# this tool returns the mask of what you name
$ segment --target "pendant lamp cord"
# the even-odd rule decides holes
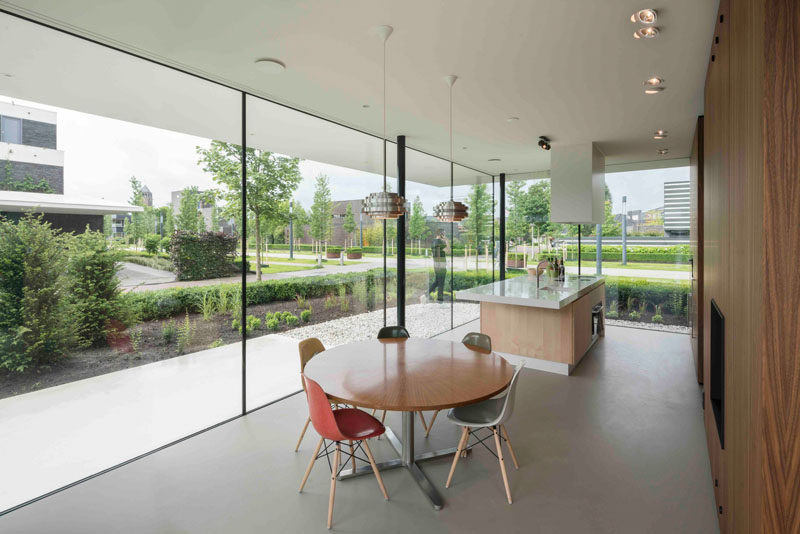
[[[384,193],[386,192],[387,180],[387,159],[386,126],[386,44],[387,38],[384,38],[383,43],[383,187]]]
[[[453,201],[453,140],[452,117],[453,114],[452,109],[452,84],[450,84],[449,91],[450,106],[449,113],[450,116],[449,121],[450,150],[450,165],[451,177],[450,190],[451,196],[450,200]]]

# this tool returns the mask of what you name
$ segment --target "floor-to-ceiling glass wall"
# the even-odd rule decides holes
[[[407,217],[406,272],[406,325],[412,336],[431,337],[452,328],[454,311],[452,299],[451,280],[454,248],[460,239],[460,231],[456,225],[438,220],[434,213],[437,205],[450,199],[450,166],[447,161],[412,149],[406,149],[406,167],[407,171],[406,194],[410,207]]]
[[[246,100],[248,271],[246,314],[232,318],[227,328],[247,333],[247,406],[250,410],[300,389],[298,340],[316,337],[327,347],[374,337],[383,323],[396,324],[396,221],[387,221],[385,242],[383,221],[362,212],[364,198],[383,189],[383,141],[374,137],[249,95]],[[387,190],[397,192],[394,163],[394,144],[387,142],[388,167]],[[238,167],[234,172],[241,183]]]
[[[241,338],[228,317],[240,292],[234,258],[239,237],[234,195],[221,195],[227,189],[210,171],[214,143],[240,144],[241,93],[8,15],[0,15],[0,48],[9,52],[0,57],[0,160],[0,473],[0,511],[8,508],[241,413]]]
[[[456,184],[453,190],[454,199],[464,204],[468,210],[468,217],[457,224],[459,238],[453,245],[453,284],[455,292],[493,282],[493,224],[497,207],[493,195],[492,176],[458,165],[454,165],[454,180]],[[454,327],[480,319],[480,304],[455,298],[454,303]]]
[[[689,333],[689,296],[692,264],[689,243],[689,205],[690,195],[688,167],[666,169],[606,174],[607,193],[605,221],[601,228],[602,236],[601,252],[602,270],[606,278],[606,316],[610,323]],[[583,247],[583,253],[593,259],[597,256],[596,241],[592,236]]]

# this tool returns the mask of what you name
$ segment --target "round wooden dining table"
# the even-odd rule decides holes
[[[338,346],[320,353],[306,364],[304,374],[319,383],[332,401],[349,404],[359,407],[402,412],[402,428],[401,439],[387,426],[386,435],[399,457],[377,465],[381,470],[401,467],[406,468],[437,510],[443,506],[443,499],[419,466],[417,462],[455,454],[456,447],[416,455],[414,448],[414,412],[443,409],[470,404],[490,398],[507,388],[513,375],[513,366],[499,355],[478,352],[459,342],[418,338],[398,338],[400,339],[367,340]],[[340,480],[371,473],[371,466],[342,471]]]

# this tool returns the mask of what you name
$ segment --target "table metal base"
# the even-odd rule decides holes
[[[378,469],[382,471],[402,467],[408,470],[417,484],[430,501],[435,510],[439,510],[443,507],[444,501],[436,488],[432,484],[418,464],[418,462],[454,455],[458,447],[442,449],[417,455],[414,452],[414,412],[402,412],[403,429],[402,440],[398,439],[395,433],[387,425],[385,434],[390,444],[398,454],[399,458],[383,462],[377,463]],[[371,466],[367,465],[354,469],[346,469],[341,471],[338,479],[343,480],[373,473]]]

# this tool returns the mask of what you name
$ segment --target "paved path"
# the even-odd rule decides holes
[[[162,283],[174,281],[174,273],[128,262],[121,262],[122,267],[119,273],[120,284],[122,288],[127,289],[143,285],[161,284]]]

